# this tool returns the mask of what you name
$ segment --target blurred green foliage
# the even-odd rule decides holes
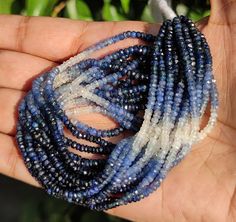
[[[31,16],[41,16],[64,17],[73,19],[101,21],[140,20],[151,22],[153,21],[148,5],[148,0],[0,0],[0,14],[19,14]],[[20,222],[71,222],[75,221],[88,222],[98,221],[101,222],[120,222],[124,220],[109,216],[103,213],[94,212],[80,207],[68,204],[63,201],[48,197],[43,201],[34,200],[26,202],[25,206],[23,206],[22,214]],[[184,14],[196,21],[209,14],[210,7],[209,0],[173,0],[172,5],[175,11],[179,14]]]
[[[61,17],[65,17],[73,19],[89,20],[102,21],[109,21],[113,20],[117,21],[124,20],[144,20],[149,22],[153,22],[148,5],[148,0],[0,0],[0,14],[20,14],[32,16],[44,16]],[[173,7],[179,14],[185,14],[194,20],[197,20],[204,16],[209,14],[210,5],[208,0],[172,0]]]

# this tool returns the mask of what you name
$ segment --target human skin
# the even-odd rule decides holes
[[[138,202],[115,208],[108,211],[109,213],[135,221],[153,221],[172,222],[197,221],[215,222],[236,221],[236,107],[236,100],[235,96],[236,86],[236,0],[211,0],[211,16],[199,22],[198,25],[206,37],[211,49],[213,57],[213,70],[219,92],[219,109],[217,123],[213,130],[204,140],[193,146],[191,151],[179,165],[172,169],[158,189],[148,197]],[[157,34],[159,26],[140,22],[82,22],[56,18],[26,17],[2,15],[0,19],[0,173],[14,178],[35,186],[40,186],[28,172],[19,153],[15,140],[15,128],[17,120],[17,106],[20,100],[31,87],[32,79],[71,56],[76,54],[92,44],[100,40],[126,30],[137,30]],[[88,118],[84,117],[84,121],[106,128],[114,124],[107,118],[95,115]],[[137,43],[137,40],[130,40],[120,44],[116,47],[122,47]],[[208,113],[203,117],[207,119]]]

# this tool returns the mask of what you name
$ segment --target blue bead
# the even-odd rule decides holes
[[[181,161],[186,154],[183,150],[188,150],[191,144],[182,143],[179,152],[172,158],[168,159],[171,151],[164,154],[157,152],[143,162],[149,151],[148,145],[152,138],[147,131],[147,143],[135,153],[134,141],[144,120],[143,113],[148,112],[151,116],[147,122],[148,126],[157,124],[170,125],[169,131],[171,132],[177,129],[179,122],[196,118],[200,119],[202,115],[201,111],[209,101],[213,110],[217,110],[218,104],[217,90],[213,80],[212,67],[212,60],[209,47],[204,37],[190,20],[182,16],[164,22],[157,36],[135,31],[128,31],[109,38],[88,48],[85,52],[96,51],[127,38],[138,38],[150,43],[146,45],[136,45],[120,49],[100,58],[87,58],[66,68],[63,75],[61,67],[57,67],[35,79],[31,90],[22,101],[18,108],[19,112],[19,119],[16,136],[19,148],[30,173],[39,181],[49,194],[93,209],[102,210],[140,200],[158,188],[170,169]],[[82,88],[91,87],[96,81],[96,87],[89,90],[92,95],[96,95],[96,100],[92,101],[84,95],[79,94],[71,101],[81,103],[96,108],[96,112],[113,119],[119,125],[111,129],[97,129],[78,120],[74,124],[70,117],[66,115],[66,99],[77,92],[75,86],[72,91],[70,88],[79,76],[86,73],[85,79],[79,84]],[[82,152],[97,154],[106,159],[91,159],[80,156],[72,152],[69,148],[78,150]],[[117,144],[107,141],[107,137],[114,137],[126,132],[127,129],[132,135],[117,142]],[[68,138],[64,131],[65,127],[75,138]],[[61,80],[66,82],[54,86],[59,74]],[[85,145],[83,140],[90,142],[94,145]],[[165,122],[167,118],[169,122]]]

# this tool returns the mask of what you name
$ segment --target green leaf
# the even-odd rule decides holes
[[[11,14],[12,10],[12,5],[13,7],[14,0],[0,0],[0,14]]]
[[[103,19],[107,21],[115,21],[124,20],[125,18],[120,14],[119,13],[117,9],[114,5],[112,5],[110,0],[104,0],[104,5],[102,11]]]
[[[53,10],[54,5],[56,4],[58,0],[26,0],[26,15],[31,16],[47,16],[51,14]]]
[[[149,0],[130,0],[129,18],[129,19],[134,20],[140,20],[144,10],[147,5],[148,1]]]
[[[210,10],[205,10],[203,14],[203,17],[209,16],[210,14]]]
[[[81,0],[71,0],[67,1],[65,10],[66,16],[72,19],[88,20],[92,20],[92,16],[91,12],[89,8],[85,2]]]
[[[79,19],[79,17],[76,7],[76,0],[68,0],[66,4],[65,11],[65,16],[70,18],[73,19]]]
[[[180,15],[186,15],[188,11],[188,7],[185,5],[181,3],[176,6],[176,10],[179,16]]]
[[[92,20],[92,15],[90,10],[87,4],[82,0],[76,0],[76,6],[78,17],[79,19],[84,20]]]
[[[203,17],[202,13],[200,13],[196,11],[190,11],[188,15],[188,17],[192,19],[194,21],[198,21],[199,20]]]
[[[121,4],[123,9],[126,14],[128,14],[129,10],[130,0],[121,0]]]
[[[142,21],[152,22],[155,22],[152,15],[151,16],[151,11],[148,5],[144,8],[141,18]]]

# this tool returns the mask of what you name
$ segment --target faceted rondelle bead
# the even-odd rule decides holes
[[[212,71],[212,60],[210,50],[204,35],[199,31],[191,20],[182,16],[164,22],[157,36],[135,31],[127,31],[95,44],[76,56],[38,77],[33,83],[32,88],[19,105],[19,119],[17,127],[17,142],[26,166],[30,172],[50,195],[97,210],[104,210],[137,201],[147,196],[158,188],[170,169],[179,163],[190,150],[192,145],[207,135],[214,125],[217,117],[218,99],[216,86]],[[106,129],[99,129],[82,121],[79,117],[85,114],[91,116],[95,113],[106,116],[115,121],[115,127]],[[142,43],[118,50],[97,58],[93,56],[95,52],[129,38],[140,39]],[[211,115],[205,128],[200,130],[201,119],[209,103],[211,108]],[[109,141],[112,137],[123,138],[116,143]]]

